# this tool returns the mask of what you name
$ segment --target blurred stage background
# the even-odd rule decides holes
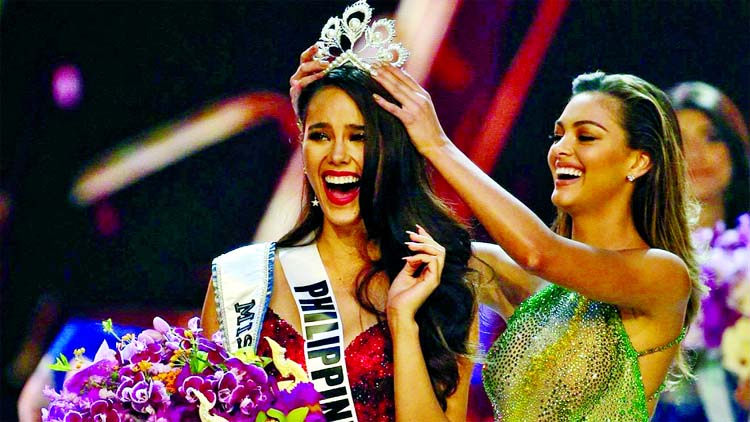
[[[179,320],[200,310],[213,257],[252,240],[277,183],[294,151],[294,129],[285,97],[301,51],[315,41],[328,16],[339,16],[349,1],[128,1],[0,1],[0,284],[2,383],[2,421],[15,420],[15,401],[22,384],[63,322],[71,316],[111,317],[124,323],[142,324],[158,314]],[[549,176],[546,166],[547,137],[568,96],[571,79],[579,73],[596,70],[636,74],[664,88],[685,80],[703,80],[720,88],[736,101],[747,119],[750,108],[750,1],[600,1],[428,0],[370,1],[377,13],[409,15],[417,61],[448,134],[490,173],[547,221],[552,219]],[[419,38],[431,30],[431,40]]]

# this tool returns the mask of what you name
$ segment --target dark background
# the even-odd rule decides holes
[[[0,189],[7,213],[0,217],[0,294],[3,421],[14,419],[15,399],[26,374],[15,358],[34,355],[23,348],[33,331],[33,341],[45,348],[61,321],[71,315],[116,308],[157,313],[165,309],[199,310],[213,257],[250,240],[291,150],[272,123],[251,129],[152,175],[93,206],[79,208],[68,199],[72,183],[86,165],[129,138],[226,97],[259,90],[286,93],[300,52],[315,41],[328,16],[339,16],[349,1],[247,1],[240,2],[114,1],[0,2]],[[701,80],[714,84],[734,99],[747,119],[750,108],[750,1],[613,1],[575,1],[569,6],[492,175],[549,222],[552,217],[549,176],[546,166],[547,134],[565,104],[573,76],[592,70],[636,74],[665,89],[682,80]],[[472,63],[485,63],[479,71],[488,86],[497,84],[517,50],[537,7],[535,2],[464,0],[448,36],[455,41],[458,53]],[[51,73],[61,63],[74,63],[81,71],[84,85],[82,102],[73,110],[58,109],[50,94]],[[466,110],[436,77],[427,83],[449,134]],[[111,235],[102,234],[95,225],[96,212],[110,212],[118,226]],[[395,11],[395,1],[370,1],[378,13]],[[478,45],[476,35],[497,21],[499,25]],[[452,68],[439,60],[440,72],[450,74]],[[36,315],[52,308],[50,322]]]

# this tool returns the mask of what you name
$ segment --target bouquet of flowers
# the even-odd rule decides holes
[[[691,329],[685,344],[689,348],[706,351],[708,355],[720,356],[723,367],[738,377],[740,390],[750,384],[750,214],[744,214],[738,218],[738,226],[734,229],[727,229],[721,221],[713,229],[705,228],[694,232],[694,242],[699,250],[705,251],[700,255],[701,275],[711,292],[702,300],[702,310]]]
[[[153,323],[154,328],[145,330],[138,335],[128,334],[119,339],[114,332],[111,320],[103,321],[104,331],[113,335],[119,341],[113,351],[104,340],[92,362],[88,363],[82,359],[83,349],[75,350],[76,357],[69,361],[62,353],[51,367],[55,370],[71,371],[59,393],[48,387],[43,391],[50,400],[49,406],[42,410],[43,421],[48,422],[229,422],[239,421],[325,422],[319,402],[321,397],[298,364],[283,358],[284,349],[269,338],[264,339],[271,345],[273,358],[261,358],[248,349],[241,349],[232,356],[222,347],[219,335],[209,340],[201,333],[198,317],[189,321],[188,328],[172,327],[158,316]],[[268,364],[274,364],[281,377],[290,378],[286,381],[278,381],[265,370]]]

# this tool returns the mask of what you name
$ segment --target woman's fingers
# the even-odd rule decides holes
[[[324,71],[328,66],[328,64],[314,60],[314,56],[318,48],[314,45],[303,51],[300,57],[300,64],[295,72],[291,77],[289,81],[290,85],[289,93],[295,113],[299,115],[297,103],[300,94],[303,88],[318,79],[324,76]]]
[[[324,66],[323,70],[317,72],[300,78],[297,82],[299,86],[300,90],[307,86],[316,80],[317,80],[321,78],[326,74],[322,71],[326,69],[325,68]]]
[[[408,276],[412,277],[417,270],[425,264],[426,268],[422,270],[422,278],[426,279],[429,277],[424,277],[426,273],[437,274],[438,272],[438,257],[433,255],[421,253],[402,258],[406,261],[405,271]],[[437,279],[439,277],[431,277]]]
[[[300,65],[295,73],[290,79],[290,93],[292,96],[299,94],[303,88],[318,79],[324,76],[326,72],[324,72],[328,65],[327,64],[315,61],[310,61]]]
[[[435,248],[443,253],[445,252],[445,248],[432,238],[421,226],[417,225],[417,229],[420,233],[416,233],[408,230],[406,232],[412,242],[406,242],[411,243],[426,244],[434,246]]]
[[[395,80],[409,88],[411,90],[418,93],[425,95],[429,97],[429,93],[416,81],[405,70],[389,64],[383,64],[377,67],[378,71],[382,70],[384,71]]]
[[[298,80],[306,76],[324,71],[328,66],[328,64],[323,62],[317,61],[309,61],[304,63],[300,64],[295,73],[290,79],[290,83],[295,80]]]
[[[375,68],[374,79],[400,103],[400,107],[376,96],[375,100],[379,105],[399,119],[405,126],[412,142],[419,152],[424,154],[429,152],[432,147],[438,146],[446,143],[447,139],[438,119],[429,94],[410,77],[395,67],[388,65],[383,65]]]
[[[415,252],[421,252],[435,256],[446,253],[443,247],[439,245],[435,245],[426,243],[410,242],[405,242],[405,243],[409,249]]]
[[[401,70],[391,65],[382,65],[376,68],[375,79],[383,85],[399,102],[406,103],[407,106],[412,105],[421,107],[425,104],[430,102],[430,98],[429,93]]]
[[[387,68],[390,66],[381,66],[377,71],[375,78],[395,99],[401,103],[403,109],[407,109],[414,110],[419,108],[419,104],[424,100],[420,97],[420,92],[403,83],[390,72]]]
[[[417,226],[418,233],[410,231],[405,231],[409,235],[410,241],[405,242],[406,246],[412,251],[430,255],[436,257],[436,266],[434,269],[438,275],[441,272],[444,265],[446,250],[443,246],[433,239],[429,233],[425,229],[418,225]]]
[[[407,116],[407,112],[400,107],[388,101],[379,95],[377,94],[373,94],[374,100],[384,109],[398,118],[403,122]]]
[[[297,105],[300,93],[302,93],[302,89],[319,79],[325,76],[325,71],[328,67],[328,63],[322,63],[316,60],[312,60],[312,56],[315,52],[314,46],[307,49],[300,57],[300,65],[289,80],[289,96],[292,100],[292,104],[295,114],[299,115],[299,111]],[[311,51],[311,54],[304,54]],[[308,58],[307,62],[304,58]]]
[[[300,64],[312,60],[314,56],[317,51],[317,47],[316,45],[312,45],[302,52],[300,56]]]

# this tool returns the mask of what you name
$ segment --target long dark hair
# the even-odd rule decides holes
[[[387,91],[364,72],[352,67],[341,67],[332,70],[324,77],[306,87],[299,96],[298,106],[302,121],[306,118],[307,106],[314,95],[324,87],[332,86],[343,90],[354,100],[365,119],[365,157],[360,183],[359,205],[369,241],[379,246],[380,254],[357,278],[357,301],[366,309],[376,314],[381,319],[385,318],[384,310],[377,309],[368,295],[368,287],[377,273],[384,272],[392,281],[403,267],[404,261],[400,258],[412,254],[404,244],[407,239],[405,229],[413,229],[417,223],[426,229],[437,242],[446,248],[446,257],[439,287],[429,297],[416,314],[421,346],[435,393],[442,408],[446,410],[448,397],[456,390],[458,382],[458,357],[469,354],[467,340],[475,309],[475,294],[467,277],[469,259],[471,255],[471,240],[469,231],[453,218],[448,208],[437,198],[432,189],[425,161],[412,144],[402,123],[375,103],[371,95],[375,93],[394,103],[398,103]],[[309,207],[311,186],[305,181],[304,205],[298,224],[278,242],[278,246],[289,247],[312,242],[319,234],[322,227],[323,215],[320,207]]]
[[[572,95],[588,92],[597,92],[609,95],[617,99],[620,105],[620,122],[627,135],[627,141],[630,148],[648,152],[651,158],[652,167],[647,173],[635,180],[635,188],[631,201],[631,211],[635,226],[642,239],[651,247],[670,251],[682,259],[687,266],[692,283],[692,289],[687,308],[685,326],[689,325],[699,311],[700,299],[706,290],[698,275],[698,269],[690,236],[692,223],[696,220],[699,208],[688,189],[686,163],[682,153],[682,142],[676,116],[665,93],[647,81],[632,75],[596,72],[580,75],[573,81]],[[556,232],[567,237],[571,236],[572,220],[570,215],[558,209],[558,216],[554,226]],[[677,378],[691,376],[683,354],[680,350],[677,355],[672,373]]]
[[[750,138],[746,124],[740,112],[734,103],[723,93],[718,89],[708,84],[701,82],[683,82],[669,90],[670,99],[675,110],[692,109],[704,113],[711,121],[721,142],[726,143],[730,154],[732,173],[732,177],[724,195],[725,221],[728,225],[736,225],[738,216],[750,210]]]

